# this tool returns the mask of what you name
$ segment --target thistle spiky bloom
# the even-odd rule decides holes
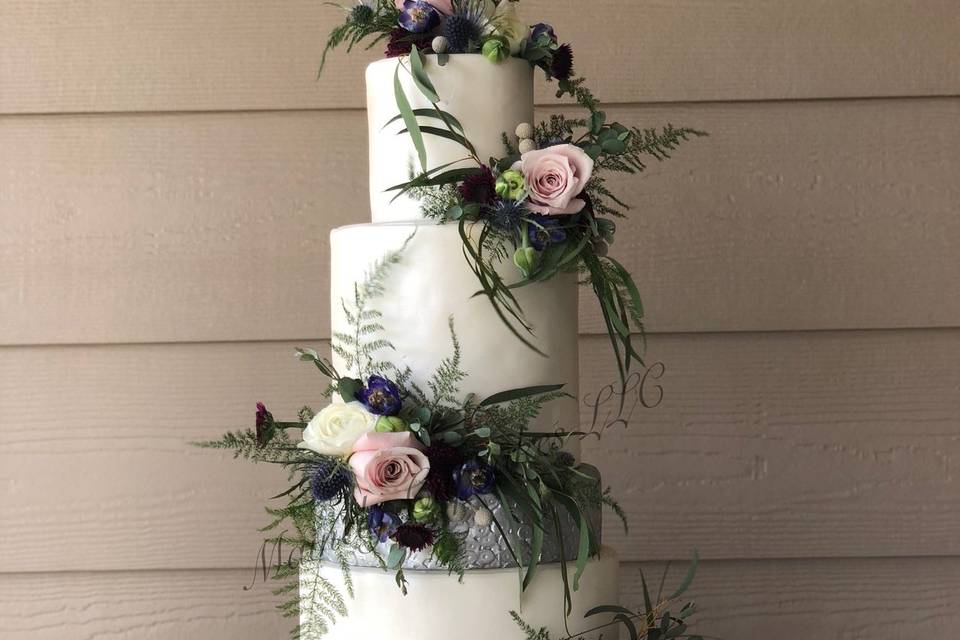
[[[352,486],[352,477],[350,471],[336,458],[324,456],[319,458],[311,470],[310,481],[311,494],[317,502],[325,502],[333,500],[342,495]]]

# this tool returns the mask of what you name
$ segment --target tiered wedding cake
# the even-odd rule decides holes
[[[255,427],[203,445],[287,469],[291,486],[271,500],[262,559],[289,598],[278,607],[300,621],[296,636],[304,640],[449,640],[615,640],[621,626],[630,637],[683,637],[692,605],[672,616],[668,609],[693,577],[662,601],[645,592],[642,612],[618,606],[618,557],[601,543],[602,507],[610,507],[626,523],[626,516],[600,481],[599,470],[579,461],[579,442],[614,425],[625,426],[634,407],[644,403],[641,342],[643,307],[638,288],[626,266],[610,253],[626,205],[613,193],[610,174],[636,174],[700,131],[684,128],[642,129],[611,121],[573,66],[573,51],[546,22],[530,25],[517,17],[518,0],[356,0],[332,32],[325,49],[386,41],[386,59],[369,65],[366,73],[372,222],[331,232],[332,358],[308,347],[295,354],[329,379],[332,402],[318,411],[303,406],[296,421],[280,421],[258,402]],[[609,337],[618,377],[597,402],[590,427],[579,426],[578,284],[584,284]],[[557,93],[584,108],[582,117],[555,115],[534,124],[533,74],[542,71]],[[599,420],[602,397],[610,403]]]
[[[518,299],[532,325],[536,343],[545,356],[520,344],[483,297],[471,297],[479,286],[464,257],[457,226],[422,219],[419,202],[405,195],[393,202],[386,189],[407,180],[417,154],[400,121],[386,126],[397,114],[393,82],[399,60],[389,59],[371,63],[366,73],[369,134],[372,223],[335,229],[331,234],[332,286],[332,331],[348,332],[342,301],[352,299],[358,275],[409,240],[401,262],[392,269],[377,307],[383,314],[384,338],[394,345],[398,365],[411,367],[413,382],[423,386],[449,350],[447,323],[453,317],[461,346],[465,378],[460,389],[483,398],[505,389],[562,383],[570,396],[547,403],[538,420],[540,428],[578,428],[578,290],[575,274],[567,274],[518,290]],[[396,586],[393,574],[381,569],[373,557],[351,557],[355,597],[347,602],[348,615],[331,627],[330,640],[374,638],[486,640],[519,637],[519,629],[507,612],[515,610],[533,627],[546,626],[556,638],[566,637],[563,585],[557,542],[545,544],[535,579],[522,591],[518,570],[506,547],[529,547],[530,526],[508,532],[507,542],[477,503],[458,505],[467,542],[468,568],[461,582],[442,567],[431,564],[428,550],[409,557],[404,565],[409,587],[406,596]],[[502,132],[513,132],[519,123],[533,121],[533,73],[528,62],[513,58],[498,67],[479,55],[458,55],[441,68],[433,56],[425,56],[426,69],[443,101],[441,106],[458,120],[468,138],[476,141],[479,157],[493,157],[502,152]],[[618,602],[618,561],[612,549],[605,548],[590,562],[572,598],[571,629],[576,631],[590,607]],[[440,166],[463,158],[462,148],[440,137],[424,141],[431,166]],[[331,551],[320,569],[327,578],[343,587],[341,569]],[[577,547],[577,530],[569,521],[563,538],[568,559]],[[361,374],[346,368],[343,359],[334,354],[333,364],[342,373]],[[417,95],[411,77],[400,74],[408,95]],[[605,628],[603,639],[616,639],[616,628]],[[422,97],[414,108],[431,107]],[[304,565],[300,570],[309,573],[318,565]],[[593,518],[599,532],[600,518],[597,512]],[[600,638],[600,631],[583,638]]]

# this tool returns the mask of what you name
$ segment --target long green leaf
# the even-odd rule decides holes
[[[400,69],[399,64],[395,72],[394,83],[394,90],[397,106],[417,152],[421,168],[425,172],[427,169],[427,160],[426,151],[422,135],[415,115],[403,90],[399,75]]]
[[[423,134],[432,135],[450,140],[459,144],[472,153],[476,153],[472,143],[461,134],[454,131],[426,125],[421,125],[420,129]],[[401,135],[408,132],[406,128],[397,133]]]
[[[481,407],[498,404],[528,397],[538,396],[558,391],[564,387],[564,384],[534,386],[514,389],[501,392],[492,395],[483,400],[480,404]]]
[[[631,618],[623,614],[614,615],[614,619],[622,624],[627,629],[629,636],[629,640],[639,640],[639,634],[635,624]]]
[[[482,171],[478,168],[461,168],[459,169],[452,169],[438,174],[432,175],[427,174],[418,176],[409,182],[393,186],[384,191],[399,191],[402,193],[416,187],[435,186],[457,182]]]
[[[619,262],[613,258],[608,256],[607,259],[613,265],[617,271],[623,284],[627,290],[631,298],[632,308],[638,317],[642,317],[644,314],[642,299],[636,284],[628,270]]]
[[[437,109],[429,108],[413,109],[414,116],[423,117],[428,117],[444,121],[448,120],[458,129],[463,133],[463,125],[451,114]],[[383,128],[385,128],[391,124],[402,119],[402,115],[397,115],[388,121]],[[440,115],[442,112],[443,116]]]
[[[540,561],[544,539],[544,531],[542,526],[532,525],[532,532],[530,552],[530,561],[523,579],[522,587],[525,591],[532,581]],[[542,513],[542,504],[540,495],[536,488],[527,481],[527,491],[532,504],[534,504],[536,509]]]
[[[432,82],[429,78],[425,71],[423,61],[418,49],[415,45],[411,50],[410,56],[411,68],[411,72],[414,82],[426,98],[432,103],[438,103],[440,99]]]
[[[695,549],[691,563],[685,576],[678,588],[669,596],[669,599],[673,599],[678,597],[684,593],[691,585],[695,577],[699,562],[699,554]]]

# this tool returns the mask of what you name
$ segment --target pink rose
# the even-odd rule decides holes
[[[585,201],[576,197],[582,192],[592,174],[594,162],[582,149],[572,144],[563,144],[521,154],[521,160],[514,164],[513,169],[518,170],[524,175],[528,193],[528,208],[537,213],[548,215],[576,214],[585,207]]]
[[[451,15],[453,12],[453,5],[452,7],[453,0],[424,0],[427,2],[443,15]],[[395,4],[397,9],[402,11],[404,8],[404,4],[405,0],[395,0]]]
[[[429,461],[423,452],[424,448],[411,432],[389,433],[371,432],[363,435],[355,442],[349,464],[356,477],[355,499],[361,505],[367,507],[391,500],[414,498],[423,485],[430,468]]]

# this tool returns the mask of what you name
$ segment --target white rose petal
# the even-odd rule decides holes
[[[313,418],[303,432],[303,441],[297,446],[324,455],[346,456],[351,453],[354,443],[363,435],[374,430],[377,421],[379,417],[367,411],[361,403],[356,402],[335,403],[326,407]]]

